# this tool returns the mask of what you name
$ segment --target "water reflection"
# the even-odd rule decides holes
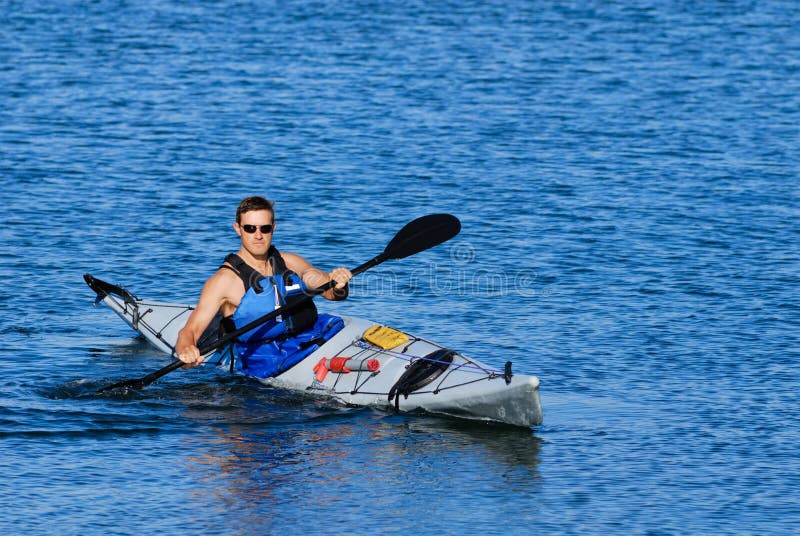
[[[206,403],[188,408],[184,415],[208,427],[207,445],[199,448],[205,454],[192,456],[186,462],[188,470],[201,474],[208,485],[203,500],[225,512],[234,525],[268,528],[279,519],[283,522],[289,517],[306,519],[318,510],[352,508],[366,507],[412,515],[408,502],[442,501],[442,493],[454,506],[481,496],[503,496],[536,493],[539,489],[540,476],[538,470],[542,440],[530,430],[427,415],[396,415],[369,408],[350,408],[273,389],[254,389],[250,385],[249,394],[236,400],[232,393],[237,387],[220,396],[227,401],[223,404]],[[364,497],[364,505],[352,504],[352,497]],[[351,504],[340,505],[342,496],[350,497]]]
[[[121,430],[145,430],[159,440],[148,442],[148,448],[164,449],[181,468],[176,472],[189,484],[185,502],[206,512],[198,516],[212,520],[225,533],[273,532],[291,524],[294,532],[324,528],[337,533],[390,528],[415,523],[418,510],[432,504],[455,512],[493,505],[491,513],[480,512],[481,520],[506,517],[517,499],[539,496],[541,482],[539,468],[542,440],[531,430],[424,414],[394,414],[371,408],[353,408],[300,393],[266,387],[256,382],[206,367],[159,382],[141,391],[100,396],[86,395],[87,380],[59,386],[67,392],[49,398],[90,406],[93,412],[74,423],[75,427],[91,427],[95,437],[99,428],[117,436]],[[432,530],[445,521],[429,518],[425,523]]]

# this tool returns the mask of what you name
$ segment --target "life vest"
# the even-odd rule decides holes
[[[329,338],[343,327],[343,322],[340,318],[329,315],[319,315],[312,300],[305,300],[286,313],[264,323],[238,337],[232,348],[238,359],[239,368],[246,374],[262,378],[274,376],[284,372],[314,351]],[[244,283],[245,293],[233,315],[224,321],[229,331],[245,325],[276,309],[300,300],[304,297],[307,289],[301,278],[287,267],[276,247],[271,246],[267,256],[274,275],[265,277],[235,254],[227,255],[223,267],[236,272]]]

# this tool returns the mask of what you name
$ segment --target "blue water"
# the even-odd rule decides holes
[[[0,1],[0,376],[0,532],[37,534],[491,533],[784,534],[800,531],[800,365],[800,157],[800,8],[792,1],[672,2],[210,2],[100,0],[93,2]],[[194,301],[204,280],[237,244],[231,225],[238,200],[256,193],[276,199],[278,247],[304,255],[320,267],[355,266],[376,255],[404,223],[425,213],[450,212],[463,220],[462,234],[438,248],[375,268],[354,281],[351,301],[320,305],[328,312],[364,316],[429,338],[498,366],[511,359],[515,370],[540,376],[545,423],[531,430],[343,407],[260,386],[209,367],[174,373],[140,393],[93,396],[93,388],[160,369],[170,359],[151,349],[106,308],[94,308],[83,272],[124,284],[139,296],[170,301]]]

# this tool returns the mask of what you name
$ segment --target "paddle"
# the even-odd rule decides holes
[[[460,232],[461,224],[457,217],[447,214],[432,214],[415,219],[404,226],[387,245],[383,252],[352,270],[353,277],[390,259],[401,259],[431,248],[448,240]],[[199,349],[201,355],[206,355],[226,345],[237,337],[307,301],[335,286],[336,281],[330,281],[294,302],[270,312],[238,329]],[[99,393],[121,388],[141,389],[167,374],[185,365],[182,361],[178,360],[144,377],[122,381],[100,389]]]

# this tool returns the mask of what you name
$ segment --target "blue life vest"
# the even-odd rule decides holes
[[[287,370],[312,353],[344,326],[342,319],[331,315],[318,315],[313,300],[306,300],[285,314],[276,317],[239,336],[234,345],[240,369],[246,374],[260,378],[275,376]],[[246,291],[239,305],[231,318],[235,328],[243,326],[278,308],[304,297],[307,289],[300,277],[287,268],[277,249],[273,245],[267,255],[274,275],[264,277],[235,254],[228,255],[225,260],[228,264],[223,266],[236,272],[243,281]]]

